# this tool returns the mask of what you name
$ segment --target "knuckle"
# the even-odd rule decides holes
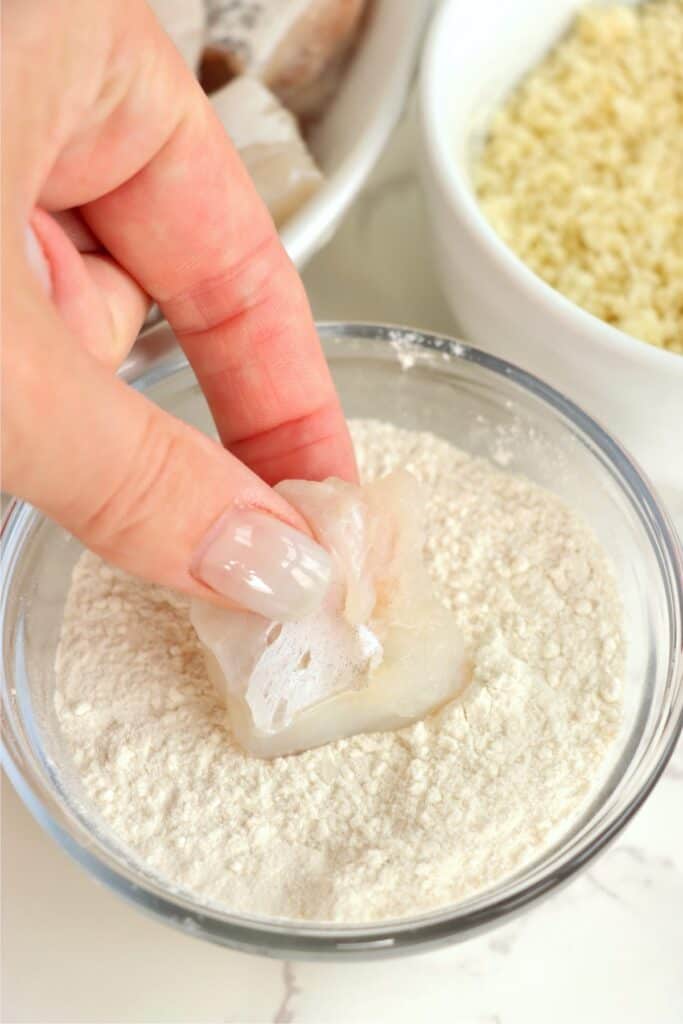
[[[161,534],[161,519],[174,500],[174,485],[182,458],[182,440],[158,416],[150,414],[141,433],[131,462],[120,478],[115,481],[97,508],[84,524],[81,532],[87,539],[89,544],[105,556],[145,542]]]
[[[278,236],[275,232],[270,232],[250,246],[238,260],[216,274],[203,279],[189,289],[163,303],[164,311],[178,335],[193,335],[228,326],[249,311],[261,305],[270,294],[280,273],[288,268],[287,259]]]

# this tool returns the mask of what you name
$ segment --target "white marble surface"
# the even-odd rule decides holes
[[[3,779],[3,952],[2,1021],[82,1024],[174,1022],[217,1024],[256,1022],[328,1024],[385,1021],[484,1024],[679,1024],[683,1019],[683,746],[648,801],[614,846],[581,878],[525,916],[485,937],[420,957],[367,964],[288,964],[234,953],[185,936],[147,918],[86,877],[36,825]],[[450,316],[434,282],[414,168],[414,130],[409,117],[399,130],[371,182],[328,249],[317,257],[304,276],[319,318],[381,319],[452,331]]]

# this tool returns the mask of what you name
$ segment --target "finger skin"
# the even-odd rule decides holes
[[[207,437],[161,411],[119,380],[102,361],[99,344],[88,351],[80,336],[88,321],[67,273],[57,282],[55,303],[28,268],[24,230],[38,207],[51,212],[81,206],[86,222],[125,276],[111,280],[112,265],[83,262],[89,280],[115,288],[128,281],[161,302],[193,362],[224,440],[271,482],[283,476],[355,476],[355,464],[343,416],[319,346],[301,282],[282,249],[270,219],[201,91],[143,4],[126,0],[52,0],[37,9],[18,0],[3,5],[3,296],[3,486],[36,505],[109,560],[138,575],[205,597],[213,596],[190,572],[196,553],[213,524],[230,508],[251,504],[307,533],[306,523],[257,474]],[[51,238],[67,262],[77,252],[65,234]],[[7,96],[22,96],[22,103],[7,102]]]
[[[223,443],[272,483],[288,476],[322,479],[331,475],[356,480],[355,464],[345,420],[321,349],[302,283],[224,130],[200,96],[155,158],[119,188],[84,207],[86,219],[106,247],[160,305],[184,347],[210,405]]]
[[[95,18],[90,0],[53,0],[44,19],[28,17],[25,6],[11,3],[10,28],[20,39],[14,49],[46,49],[40,77],[27,61],[16,61],[12,72],[30,113],[22,119],[22,155],[31,154],[31,169],[20,168],[24,203],[57,210],[80,206],[91,230],[116,260],[162,308],[178,334],[204,390],[223,441],[272,482],[284,476],[357,478],[352,448],[338,399],[322,354],[302,283],[283,249],[270,218],[206,97],[146,6],[138,2],[101,0]],[[90,73],[80,90],[64,82],[64,66],[84,77],[83,65],[95,62],[106,69]],[[72,93],[73,117],[55,108],[54,93]],[[43,22],[50,37],[35,39]],[[35,164],[44,168],[43,178],[36,181]],[[261,436],[267,435],[264,457]]]
[[[64,322],[82,346],[113,370],[118,368],[128,353],[144,321],[150,302],[137,283],[106,253],[81,253],[57,219],[37,208],[31,218],[30,224],[40,245],[49,268],[51,281],[51,297]]]
[[[207,533],[226,510],[237,504],[259,507],[307,534],[307,525],[283,499],[219,444],[158,408],[111,373],[87,351],[77,346],[48,298],[30,289],[16,272],[4,275],[8,322],[31,325],[10,338],[4,347],[2,460],[4,488],[25,498],[63,525],[104,558],[137,575],[213,601],[218,597],[192,575],[191,567]]]

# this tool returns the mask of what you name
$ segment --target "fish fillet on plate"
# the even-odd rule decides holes
[[[245,76],[234,80],[209,97],[224,127],[238,150],[259,194],[266,204],[277,225],[283,224],[320,186],[323,179],[300,134],[296,120],[259,81]]]
[[[333,578],[323,606],[318,612],[298,622],[275,622],[249,612],[224,610],[197,600],[192,603],[191,619],[205,652],[210,677],[225,700],[233,733],[245,752],[266,758],[295,753],[361,732],[392,730],[412,723],[458,696],[465,686],[467,674],[462,640],[451,613],[435,600],[422,556],[421,501],[419,485],[408,473],[400,471],[361,488],[332,478],[324,482],[286,481],[275,488],[304,516],[317,540],[333,555]]]
[[[345,58],[354,39],[366,0],[208,0],[208,23],[207,46],[204,56],[202,80],[209,93],[232,76],[244,74],[259,78],[276,94],[284,105],[300,117],[311,117],[318,114],[333,91]]]

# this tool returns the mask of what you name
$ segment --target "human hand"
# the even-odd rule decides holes
[[[4,302],[3,447],[4,487],[40,508],[107,560],[144,578],[213,600],[239,604],[272,617],[300,617],[321,601],[329,572],[329,557],[311,538],[306,522],[268,486],[284,478],[356,477],[355,461],[341,408],[318,341],[303,286],[282,247],[271,220],[202,91],[142,0],[56,0],[38,5],[10,0],[3,6],[3,283]],[[125,384],[113,373],[132,345],[151,297],[158,302],[188,357],[211,408],[223,446],[168,415]]]

